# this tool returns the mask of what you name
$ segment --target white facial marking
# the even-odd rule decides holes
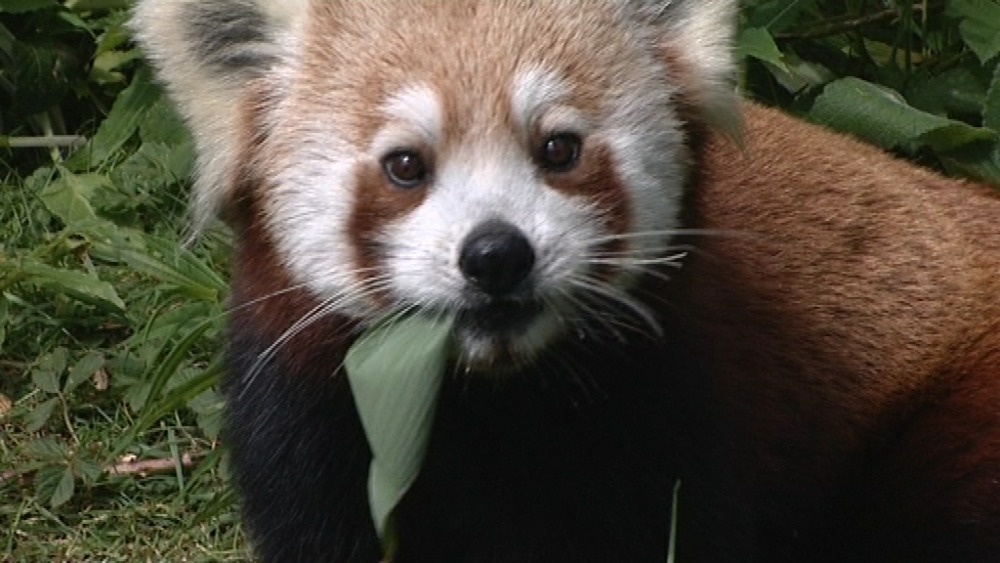
[[[387,124],[376,136],[370,147],[359,150],[345,140],[336,116],[326,119],[303,120],[296,118],[294,105],[279,108],[276,122],[276,136],[297,140],[286,145],[288,153],[273,170],[274,185],[267,200],[266,215],[280,255],[297,283],[303,283],[317,296],[335,303],[334,310],[354,316],[369,317],[381,314],[372,296],[373,287],[385,283],[385,275],[368,284],[364,283],[379,272],[356,272],[356,250],[348,231],[355,203],[356,175],[360,162],[381,158],[388,151],[418,143],[435,143],[440,135],[441,105],[434,91],[423,85],[408,85],[390,97],[383,106]]]
[[[670,108],[672,91],[665,86],[656,91],[633,92],[629,96],[623,91],[601,135],[612,148],[618,177],[622,182],[628,195],[631,220],[630,232],[644,234],[628,241],[632,257],[638,260],[660,257],[665,254],[665,247],[673,235],[672,231],[680,227],[680,213],[687,172],[685,164],[687,154],[680,122]],[[635,273],[626,268],[623,274],[632,277]]]
[[[518,73],[510,88],[510,98],[511,112],[519,135],[525,140],[536,128],[545,131],[570,131],[585,133],[588,129],[588,125],[580,112],[571,107],[569,103],[572,96],[572,90],[567,82],[554,73],[532,66]]]
[[[443,112],[440,100],[436,92],[427,85],[409,85],[389,98],[383,109],[383,113],[389,120],[388,125],[376,135],[369,152],[374,155],[383,155],[395,149],[418,143],[433,147],[439,144],[443,123]]]
[[[354,184],[357,156],[345,143],[331,140],[331,136],[317,132],[300,133],[301,144],[280,163],[274,177],[274,184],[266,201],[265,216],[279,255],[290,273],[294,284],[304,284],[316,296],[336,304],[334,310],[351,315],[370,315],[372,305],[361,285],[361,280],[354,268],[356,254],[347,232],[354,203]]]

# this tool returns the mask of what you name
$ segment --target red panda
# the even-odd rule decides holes
[[[735,0],[451,1],[407,0],[139,0],[131,25],[198,143],[198,172],[194,200],[199,223],[218,213],[233,227],[237,243],[228,347],[228,439],[250,539],[261,561],[377,562],[382,557],[365,495],[370,454],[342,367],[345,352],[361,331],[390,312],[414,309],[454,313],[455,358],[443,388],[424,466],[395,513],[396,562],[665,561],[674,523],[678,561],[1000,561],[1000,198],[995,191],[923,171],[850,139],[737,99],[732,83]],[[671,522],[673,487],[680,480],[676,522]]]

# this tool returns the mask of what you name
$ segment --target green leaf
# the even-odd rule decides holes
[[[69,393],[82,383],[91,379],[105,365],[105,359],[102,353],[94,351],[90,351],[73,365],[69,373],[64,389],[64,393]]]
[[[983,111],[983,125],[999,133],[1000,133],[1000,64],[995,69],[990,86],[987,93]]]
[[[218,437],[222,430],[224,422],[224,410],[225,402],[221,394],[212,388],[199,394],[190,400],[187,405],[196,415],[198,429],[199,427],[211,441]]]
[[[96,219],[97,216],[91,204],[94,195],[100,189],[110,189],[110,183],[106,176],[97,174],[75,174],[65,168],[61,168],[59,178],[44,187],[39,196],[46,207],[50,212],[58,217],[67,225],[71,225]]]
[[[74,476],[71,468],[64,464],[46,465],[39,469],[35,477],[36,495],[39,501],[47,503],[54,508],[66,503],[72,497],[74,490]]]
[[[48,393],[54,394],[59,392],[59,375],[46,369],[37,368],[32,371],[32,380],[34,385],[38,388]]]
[[[186,126],[171,104],[165,99],[161,98],[158,102],[150,107],[140,125],[140,135],[144,143],[156,142],[171,145],[181,144],[191,139]]]
[[[136,271],[155,278],[165,283],[173,290],[179,291],[198,300],[214,302],[226,291],[227,284],[223,278],[206,263],[176,241],[164,239],[125,229],[119,229],[112,231],[87,230],[87,235],[91,242],[93,255],[109,261],[123,261]]]
[[[681,485],[681,480],[676,480],[674,486],[673,491],[671,513],[671,523],[669,533],[668,554],[667,563],[676,563],[676,558],[677,536],[679,504],[679,496]]]
[[[25,430],[29,433],[34,433],[41,429],[48,422],[60,400],[56,396],[41,403],[29,412],[26,416],[26,423]]]
[[[191,350],[202,338],[205,333],[216,326],[215,320],[211,318],[200,322],[192,328],[184,327],[183,338],[172,347],[166,348],[168,352],[165,357],[161,358],[157,364],[144,379],[150,383],[149,393],[146,398],[147,402],[151,398],[159,398],[160,394],[168,385],[173,378],[182,375],[181,366],[191,355]],[[194,396],[183,398],[182,404]]]
[[[55,6],[57,5],[56,0],[0,0],[0,13],[4,12],[9,13],[22,13],[36,11]]]
[[[114,311],[123,311],[127,307],[112,285],[88,273],[80,271],[56,268],[38,262],[25,260],[21,265],[20,272],[27,277],[27,281],[35,283],[53,291],[66,294],[84,302],[90,303]]]
[[[746,22],[747,27],[763,27],[773,33],[784,31],[788,29],[803,25],[801,17],[802,12],[813,9],[818,0],[769,0],[744,3],[743,15],[748,18]]]
[[[802,59],[793,52],[783,54],[784,66],[778,66],[764,62],[764,64],[776,81],[790,93],[794,94],[824,85],[836,79],[836,75],[824,66],[818,63],[806,61]]]
[[[13,34],[7,27],[0,23],[0,62],[5,58],[9,59],[13,57],[14,46],[16,42],[16,38]]]
[[[960,175],[980,180],[1000,187],[1000,146],[996,143],[980,143],[956,152],[940,154],[942,161],[949,173],[953,175]]]
[[[36,387],[48,393],[55,394],[60,391],[60,380],[62,375],[66,368],[68,352],[64,347],[59,347],[43,357],[39,363],[32,371],[32,380]]]
[[[9,302],[7,298],[4,294],[0,293],[0,353],[2,353],[5,340],[9,313]]]
[[[951,16],[963,18],[959,28],[963,39],[984,65],[1000,54],[1000,5],[994,0],[950,0],[947,4],[946,13]]]
[[[137,49],[127,51],[111,50],[105,51],[97,55],[93,61],[90,72],[90,80],[99,84],[111,84],[125,81],[125,75],[119,71],[120,68],[133,61],[141,58],[141,54]]]
[[[369,329],[348,351],[345,362],[348,378],[373,457],[369,471],[368,489],[371,512],[378,534],[385,540],[391,513],[415,479],[421,467],[431,431],[438,394],[451,347],[451,319],[416,314],[402,319],[393,319]]]
[[[927,146],[937,151],[949,151],[981,141],[994,141],[998,135],[989,129],[977,127],[921,111],[911,106],[894,90],[855,78],[848,77],[829,84],[817,99],[810,113],[811,118],[821,124],[849,132],[885,148],[909,148]]]
[[[216,358],[201,373],[177,386],[158,400],[145,405],[146,397],[151,395],[152,385],[144,381],[136,386],[141,388],[138,392],[142,396],[134,400],[143,402],[144,407],[133,409],[141,412],[139,419],[130,427],[128,432],[117,442],[114,451],[116,455],[133,446],[140,432],[144,431],[161,418],[183,407],[195,397],[216,385],[221,375],[223,363],[220,358]]]
[[[968,67],[958,67],[944,72],[925,81],[909,89],[907,98],[913,106],[930,113],[938,115],[953,114],[973,114],[981,112],[986,96],[986,92],[983,83]]]
[[[66,464],[51,464],[40,467],[36,473],[34,480],[36,498],[41,503],[49,503],[51,500],[62,479],[66,468]]]
[[[169,144],[155,140],[151,141],[144,141],[140,148],[115,168],[111,175],[116,185],[122,186],[122,192],[143,192],[147,193],[173,191],[170,187],[178,184],[189,177],[194,159],[193,145],[188,138],[178,142]]]
[[[949,152],[959,150],[969,145],[983,141],[995,141],[997,137],[996,133],[988,129],[974,127],[959,121],[950,120],[947,124],[928,131],[918,139],[918,144],[928,146],[937,152]]]
[[[83,479],[84,483],[92,484],[100,478],[104,471],[103,466],[99,463],[93,460],[85,458],[79,455],[75,455],[70,461],[73,473]]]
[[[127,10],[132,6],[134,2],[127,0],[76,0],[70,4],[72,9],[77,12],[112,11],[122,11]]]
[[[57,463],[65,461],[69,454],[68,448],[63,444],[50,437],[35,439],[24,446],[24,454],[29,458],[33,460],[49,463]]]
[[[120,148],[135,134],[146,110],[160,99],[161,91],[152,81],[148,71],[144,69],[138,72],[131,83],[116,99],[106,119],[102,122],[93,138],[67,161],[67,165],[78,171],[99,165]]]
[[[742,57],[751,57],[767,63],[787,72],[783,55],[770,32],[762,28],[749,28],[743,30],[740,34],[737,41],[737,54]]]
[[[75,480],[73,472],[71,468],[67,466],[63,470],[59,480],[53,492],[49,501],[51,507],[55,508],[64,504],[70,500],[74,493],[75,485]]]
[[[132,35],[127,23],[130,18],[128,9],[133,0],[95,0],[99,2],[126,4],[119,7],[103,7],[91,8],[86,6],[87,2],[83,0],[73,0],[70,8],[78,13],[85,12],[91,12],[95,10],[104,10],[113,11],[106,18],[102,18],[102,23],[108,25],[97,39],[97,44],[95,52],[95,57],[122,47],[126,48],[131,41]]]

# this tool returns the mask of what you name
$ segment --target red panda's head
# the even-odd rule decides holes
[[[677,258],[670,240],[679,227],[682,194],[691,161],[685,119],[733,129],[737,121],[729,49],[735,0],[596,0],[583,2],[508,0],[299,0],[277,3],[260,0],[148,0],[138,4],[133,27],[194,133],[200,155],[196,206],[211,213],[235,199],[239,177],[253,176],[258,215],[293,283],[304,285],[327,310],[368,322],[412,308],[457,314],[456,339],[463,364],[476,368],[529,360],[562,335],[582,333],[595,321],[654,331],[656,322],[641,301],[627,292],[639,276]]]

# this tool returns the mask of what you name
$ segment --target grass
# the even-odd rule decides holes
[[[4,240],[0,264],[0,318],[3,322],[0,352],[0,561],[236,561],[249,559],[227,480],[223,452],[218,443],[220,400],[213,388],[218,372],[219,331],[222,324],[222,279],[198,282],[199,269],[225,270],[212,256],[225,253],[225,234],[211,235],[193,252],[178,243],[185,220],[182,210],[167,199],[153,204],[161,219],[141,232],[101,222],[68,226],[52,214],[39,194],[59,179],[47,173],[44,181],[33,184],[31,178],[8,178],[0,200],[0,240]],[[94,292],[77,285],[75,294],[65,292],[77,278],[61,279],[66,272],[94,285]],[[111,252],[101,246],[123,238],[132,242]],[[162,466],[143,471],[142,462],[162,462]],[[113,293],[104,293],[98,281],[113,288]],[[181,464],[186,454],[198,463]],[[215,291],[206,291],[204,283],[216,284]]]
[[[30,497],[22,497],[17,504],[3,505],[0,521],[8,521],[4,561],[116,561],[129,562],[152,561],[245,561],[249,559],[239,527],[231,514],[208,521],[199,521],[191,517],[205,507],[202,500],[176,501],[176,483],[156,482],[139,487],[135,484],[121,485],[114,495],[75,502],[69,508],[76,508],[72,515],[58,514]]]
[[[183,245],[187,227],[185,205],[192,155],[191,142],[129,42],[122,1],[64,2],[22,0],[18,11],[0,9],[0,561],[233,561],[249,559],[219,440],[221,400],[216,390],[224,317],[229,235],[224,229],[212,230],[191,247]],[[950,172],[1000,182],[1000,73],[994,70],[1000,47],[989,39],[1000,35],[1000,5],[982,0],[919,1],[895,14],[872,1],[746,0],[739,49],[749,60],[743,83],[751,95]],[[85,136],[83,147],[48,147],[42,136]],[[42,148],[3,148],[13,142]],[[849,119],[863,109],[864,119]]]
[[[135,65],[118,85],[101,85],[92,95],[107,98],[106,115],[83,129],[90,140],[80,149],[0,149],[0,561],[234,561],[248,558],[218,439],[222,402],[215,388],[219,371],[229,237],[224,229],[209,232],[190,248],[182,244],[187,227],[186,194],[191,158],[190,140],[145,72]],[[49,112],[84,114],[70,102]],[[115,34],[122,18],[111,16],[104,33]],[[41,134],[25,119],[24,132]]]

